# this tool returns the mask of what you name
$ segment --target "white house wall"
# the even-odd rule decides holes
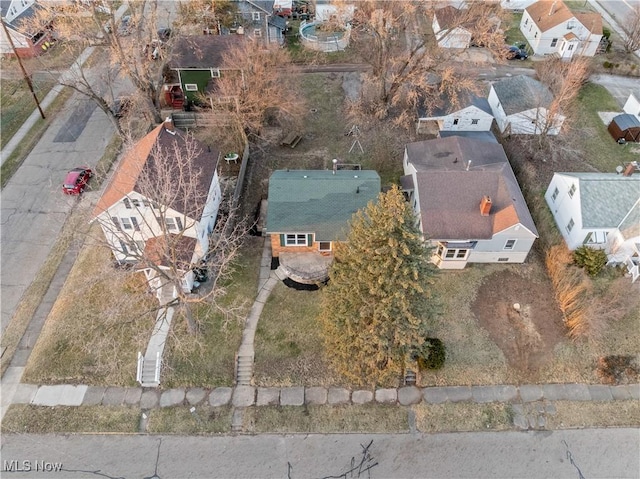
[[[490,240],[479,240],[474,249],[470,251],[467,262],[470,263],[524,263],[537,236],[519,223],[501,232],[494,234]],[[517,240],[511,249],[504,249],[508,239]]]
[[[505,130],[508,124],[507,116],[496,93],[492,85],[489,94],[488,101],[500,132],[503,133]]]
[[[640,99],[636,98],[634,94],[630,94],[623,108],[623,112],[637,116],[640,120]]]
[[[448,131],[490,131],[493,121],[493,116],[488,114],[484,111],[474,106],[470,106],[462,109],[450,115],[442,117],[441,130]],[[477,120],[477,124],[474,124],[473,120]],[[457,124],[454,124],[456,119],[458,120]]]
[[[507,117],[507,121],[511,126],[511,134],[540,134],[547,120],[547,109],[541,107],[510,115]],[[549,128],[547,134],[554,136],[559,134],[564,118],[562,115],[557,115],[555,125]]]

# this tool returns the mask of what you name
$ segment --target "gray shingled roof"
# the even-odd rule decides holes
[[[195,35],[193,36],[178,36],[172,50],[171,57],[168,63],[169,68],[175,69],[182,68],[220,68],[223,63],[223,54],[233,46],[246,40],[243,35]]]
[[[481,140],[453,136],[447,138],[430,140],[408,144],[406,148],[409,160],[417,170],[416,178],[420,201],[421,217],[424,232],[431,238],[445,240],[490,239],[496,231],[498,214],[504,213],[509,217],[508,210],[512,205],[517,217],[517,221],[537,236],[537,231],[516,179],[501,145]],[[491,214],[487,216],[480,216],[479,206],[482,196],[490,196],[492,200]],[[467,170],[469,159],[472,165]]]
[[[527,76],[519,75],[496,82],[492,85],[506,114],[509,115],[540,107],[548,108],[554,98],[549,88],[540,82]]]
[[[277,170],[271,176],[269,182],[266,230],[268,234],[287,233],[315,233],[318,241],[346,240],[349,222],[353,214],[364,207],[371,201],[375,201],[380,191],[380,178],[377,172],[369,170],[338,170],[335,174],[330,170]]]
[[[632,223],[639,217],[638,206],[640,199],[640,175],[625,176],[612,173],[557,173],[576,178],[579,184],[579,191],[581,207],[582,224],[584,228],[619,228],[629,231],[633,228]],[[640,225],[636,222],[635,226],[637,233],[629,236],[640,234]]]
[[[626,114],[621,114],[616,116],[612,120],[622,131],[626,130],[630,128],[636,128],[640,127],[640,120],[634,115],[624,113]]]

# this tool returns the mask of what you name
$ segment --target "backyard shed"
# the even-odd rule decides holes
[[[626,113],[614,117],[608,127],[608,130],[615,140],[619,142],[623,139],[628,142],[640,142],[640,120],[634,115]]]

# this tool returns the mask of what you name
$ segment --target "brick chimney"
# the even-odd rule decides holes
[[[627,176],[627,177],[632,175],[634,171],[637,167],[637,162],[635,161],[631,161],[633,162],[628,163],[625,168],[623,174],[623,176]]]
[[[492,202],[491,198],[488,196],[483,196],[480,203],[480,212],[482,216],[489,216],[491,210]]]

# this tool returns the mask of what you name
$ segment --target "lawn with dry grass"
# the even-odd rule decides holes
[[[189,335],[181,310],[174,317],[171,333],[168,338],[163,361],[162,384],[166,387],[195,386],[213,387],[233,385],[235,354],[240,344],[245,319],[257,294],[258,274],[263,242],[262,238],[248,236],[242,249],[231,280],[223,286],[227,289],[227,294],[219,300],[222,307],[234,310],[233,314],[226,314],[213,305],[205,304],[198,305],[194,310],[194,315],[199,324],[199,332],[195,335]]]
[[[411,406],[415,413],[417,430],[427,433],[454,432],[492,430],[507,430],[513,428],[513,414],[510,403],[498,403],[480,404],[463,402],[461,403],[423,404]]]
[[[244,431],[251,433],[292,433],[296,432],[319,433],[388,433],[409,432],[407,408],[391,405],[367,404],[365,405],[308,405],[303,407],[289,406],[276,406],[252,407],[245,409],[243,420]]]
[[[52,433],[134,433],[138,432],[140,417],[140,410],[123,406],[90,406],[70,407],[62,406],[50,407],[15,404],[10,406],[2,421],[1,428],[2,434],[19,433],[43,434]]]
[[[116,268],[110,251],[107,247],[89,245],[80,250],[77,259],[47,320],[31,355],[24,374],[24,381],[38,384],[75,383],[94,385],[108,385],[131,386],[135,384],[136,364],[137,353],[145,349],[155,322],[157,302],[153,296],[147,293],[144,276]],[[101,235],[99,227],[94,224],[91,235]]]
[[[203,434],[214,434],[229,433],[231,427],[232,407],[224,407],[198,406],[193,409],[189,407],[176,407],[155,409],[150,412],[149,420],[147,426],[147,432],[155,434],[186,434],[190,435]]]
[[[636,400],[628,400],[626,401],[605,402],[563,401],[556,401],[552,404],[556,407],[556,413],[547,417],[547,429],[583,428],[588,427],[640,427],[640,402]]]

